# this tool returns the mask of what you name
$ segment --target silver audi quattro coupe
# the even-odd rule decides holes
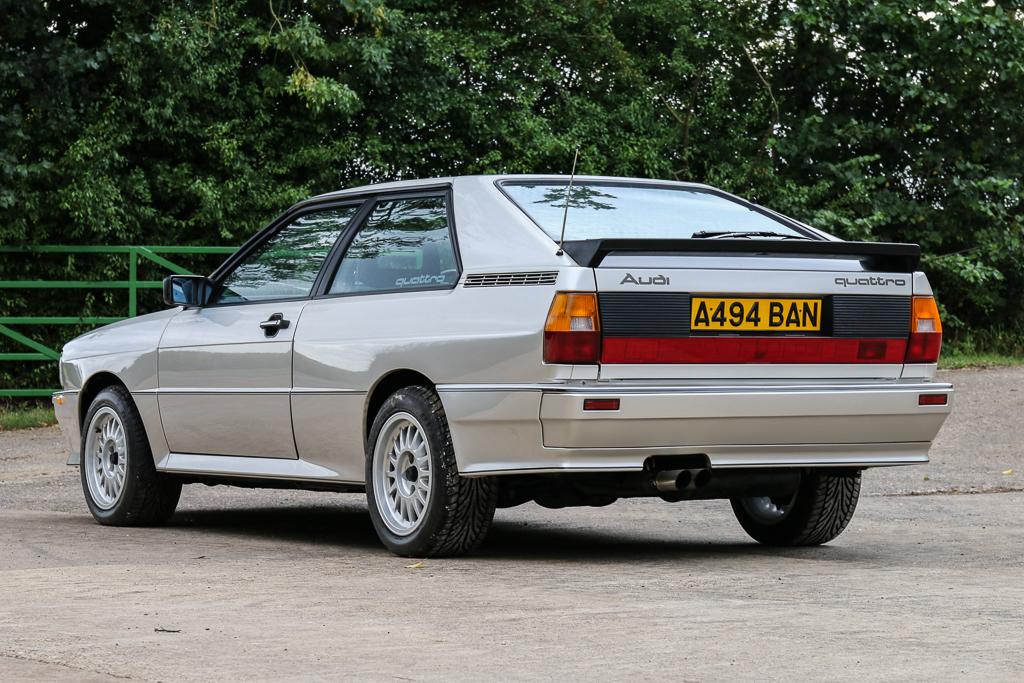
[[[495,509],[533,501],[546,507],[607,505],[622,497],[655,496],[667,501],[729,499],[740,524],[753,539],[769,545],[813,545],[836,538],[853,516],[865,468],[921,463],[951,408],[952,386],[934,380],[942,339],[939,315],[916,245],[848,242],[706,185],[639,179],[533,175],[459,177],[386,183],[334,192],[298,203],[251,239],[209,277],[172,275],[163,282],[167,310],[109,325],[75,339],[63,348],[55,407],[92,514],[102,525],[157,525],[172,516],[184,483],[365,492],[373,525],[387,549],[404,556],[454,555],[473,550],[488,532]]]

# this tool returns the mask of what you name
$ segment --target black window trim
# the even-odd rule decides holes
[[[294,302],[312,299],[324,275],[324,269],[331,255],[355,222],[360,220],[367,207],[365,198],[361,197],[332,198],[327,200],[305,201],[295,205],[279,216],[265,228],[243,243],[241,247],[218,267],[208,278],[214,284],[211,289],[209,301],[204,307],[211,308],[219,308],[232,306]],[[220,295],[224,279],[235,271],[242,262],[283,229],[303,216],[339,208],[356,206],[357,210],[353,217],[341,232],[329,251],[319,269],[309,293],[305,296],[225,302],[214,302],[215,297]]]
[[[719,189],[705,186],[692,186],[664,181],[638,182],[627,180],[587,180],[580,180],[578,184],[621,187],[655,188],[704,193],[713,195],[733,202],[784,225],[813,240],[827,241],[824,237],[796,221],[779,213],[758,205]],[[556,242],[525,208],[506,191],[505,186],[555,185],[568,185],[568,179],[540,179],[532,180],[512,178],[496,179],[493,184],[502,194],[548,237]],[[660,239],[658,238],[636,238],[640,239]]]
[[[349,228],[339,240],[325,262],[322,277],[314,291],[313,299],[329,299],[387,294],[454,290],[461,280],[464,271],[455,223],[453,194],[451,183],[440,186],[436,186],[380,191],[368,194],[357,221],[353,220]],[[336,274],[349,247],[372,213],[373,207],[381,201],[396,201],[429,197],[444,197],[449,236],[458,273],[455,281],[449,284],[433,285],[353,292],[329,293],[328,289]]]

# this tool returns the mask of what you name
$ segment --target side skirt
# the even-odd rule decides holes
[[[157,471],[181,475],[188,481],[201,481],[205,483],[216,483],[221,479],[238,481],[250,486],[303,488],[305,484],[310,488],[329,488],[333,490],[363,490],[363,482],[343,480],[333,470],[301,459],[293,459],[177,453],[169,453],[156,464]],[[222,483],[234,483],[229,480]]]

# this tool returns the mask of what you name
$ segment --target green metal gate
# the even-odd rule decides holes
[[[0,247],[0,254],[98,254],[102,255],[123,254],[127,256],[128,278],[123,280],[0,280],[0,289],[52,289],[56,290],[103,289],[126,290],[127,316],[6,316],[0,310],[0,334],[11,339],[27,350],[14,352],[0,352],[0,362],[53,362],[59,359],[58,351],[17,331],[15,327],[25,325],[102,325],[135,316],[138,310],[138,290],[143,289],[160,288],[161,280],[139,280],[137,276],[140,259],[147,260],[175,274],[192,274],[189,270],[160,255],[229,254],[235,251],[235,247],[201,246],[140,246],[136,245],[94,246],[45,245],[32,247]],[[0,397],[31,397],[48,396],[57,388],[15,388],[0,387]]]

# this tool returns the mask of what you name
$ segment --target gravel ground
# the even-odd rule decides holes
[[[97,526],[85,510],[76,469],[64,467],[62,443],[54,428],[0,433],[0,680],[93,680],[330,679],[346,676],[383,680],[502,679],[768,679],[862,680],[868,678],[1021,680],[1024,675],[1024,424],[1024,368],[945,372],[958,388],[955,407],[926,466],[871,470],[865,475],[864,494],[852,525],[834,542],[821,548],[773,550],[749,542],[723,501],[672,504],[632,499],[605,508],[552,511],[529,505],[498,511],[495,528],[483,551],[471,558],[414,562],[386,554],[373,535],[362,496],[187,486],[178,513],[166,529],[123,529]]]

